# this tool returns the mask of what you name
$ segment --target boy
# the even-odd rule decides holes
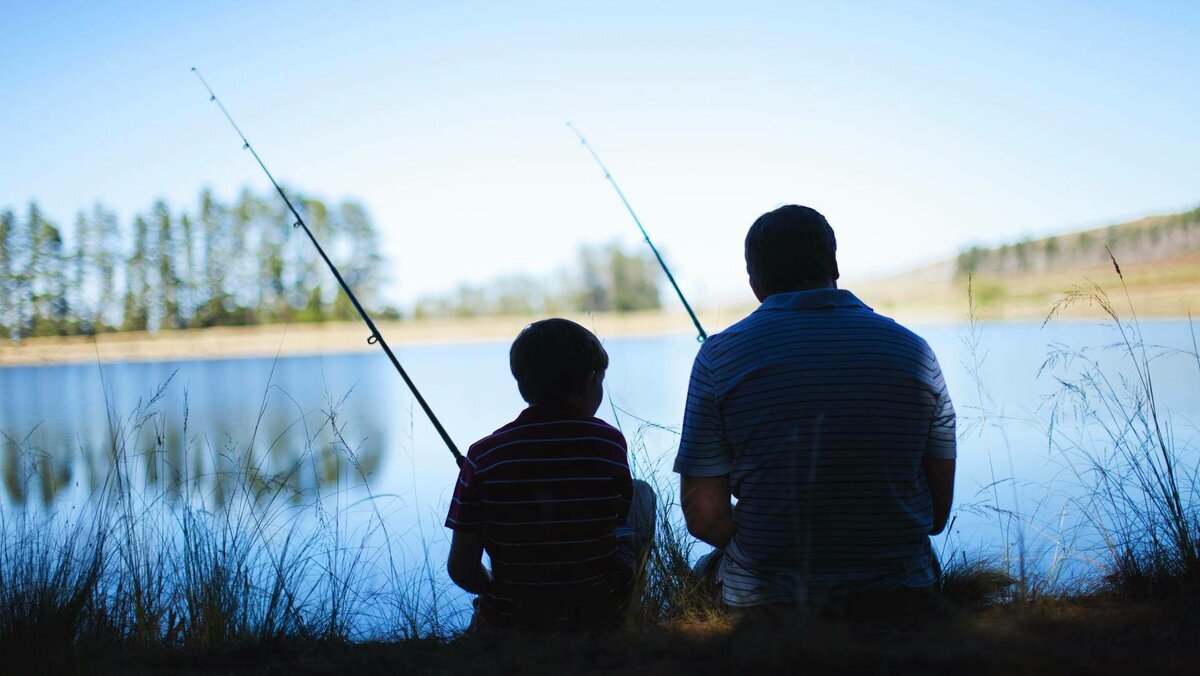
[[[447,570],[455,584],[479,597],[474,624],[492,628],[533,629],[587,629],[614,623],[629,596],[641,553],[650,545],[654,526],[654,496],[647,483],[631,481],[625,440],[619,431],[593,416],[601,404],[608,356],[598,339],[584,327],[564,319],[548,319],[529,325],[515,338],[510,351],[510,367],[528,407],[513,421],[471,446],[462,467],[445,524],[453,533]],[[481,563],[484,550],[491,560],[492,572]]]

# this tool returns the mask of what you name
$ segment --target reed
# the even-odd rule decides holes
[[[1091,281],[1074,287],[1055,304],[1045,321],[1050,323],[1066,309],[1080,304],[1100,309],[1118,338],[1108,346],[1080,349],[1059,345],[1048,357],[1042,371],[1066,371],[1068,375],[1058,377],[1061,389],[1052,403],[1051,445],[1068,460],[1074,476],[1085,490],[1076,505],[1101,541],[1105,584],[1116,591],[1143,596],[1180,596],[1195,599],[1200,588],[1200,506],[1196,503],[1200,462],[1196,447],[1186,441],[1164,406],[1155,381],[1163,357],[1184,355],[1193,358],[1200,374],[1200,354],[1196,350],[1194,325],[1191,352],[1147,343],[1120,266],[1110,250],[1109,256],[1120,285],[1124,308],[1099,284]],[[1127,368],[1115,371],[1100,364],[1099,355],[1116,354]],[[1066,420],[1077,421],[1074,427],[1061,424]]]

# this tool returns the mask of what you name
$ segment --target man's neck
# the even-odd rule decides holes
[[[823,290],[836,289],[838,288],[836,279],[825,282],[812,284],[793,289],[788,292],[797,292],[806,291]]]

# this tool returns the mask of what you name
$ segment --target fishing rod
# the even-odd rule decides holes
[[[242,140],[244,150],[249,150],[295,218],[293,228],[302,228],[305,233],[333,274],[371,333],[367,344],[378,344],[383,350],[454,457],[456,462],[461,466],[464,458],[385,340],[370,317],[336,267],[319,243],[299,213],[238,126],[212,89],[196,68],[192,66],[191,70],[198,78],[210,95],[210,100],[216,104]]]
[[[650,248],[689,315],[698,333],[697,340],[702,343],[707,339],[707,335],[691,306],[688,302],[661,255],[653,243],[637,215],[613,177],[596,152],[579,130],[572,123],[568,121],[566,126],[572,130],[603,172],[605,178],[612,186],[637,226],[647,244]]]

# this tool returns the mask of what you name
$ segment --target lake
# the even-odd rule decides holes
[[[324,513],[342,514],[347,531],[379,539],[381,524],[401,566],[420,567],[428,560],[434,575],[440,577],[447,536],[441,524],[458,468],[382,352],[308,357],[0,368],[0,431],[5,432],[0,506],[6,514],[21,511],[66,515],[82,512],[110,473],[114,429],[128,437],[125,461],[138,481],[167,502],[185,502],[215,513],[227,507],[229,486],[221,478],[249,466],[260,493],[289,512],[290,525],[313,529]],[[1093,360],[1117,390],[1138,376],[1115,326],[1099,322],[1060,321],[1046,326],[1025,322],[913,325],[938,354],[959,414],[959,465],[954,528],[935,542],[944,555],[1023,556],[1031,567],[1079,577],[1095,572],[1096,537],[1080,530],[1090,516],[1079,502],[1080,467],[1061,443],[1050,444],[1052,422],[1059,438],[1103,446],[1103,435],[1077,409],[1055,404],[1055,396]],[[637,472],[674,492],[670,463],[678,437],[690,367],[699,344],[682,330],[678,336],[604,339],[611,359],[600,416],[623,429],[635,451]],[[399,357],[461,450],[510,420],[524,407],[507,367],[507,343],[401,347]],[[1193,468],[1200,409],[1200,370],[1188,321],[1156,320],[1141,323],[1160,411]],[[453,592],[442,601],[462,610],[467,599]]]

